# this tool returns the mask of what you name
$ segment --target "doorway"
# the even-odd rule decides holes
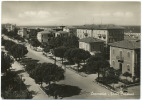
[[[119,63],[119,69],[122,73],[122,63]]]

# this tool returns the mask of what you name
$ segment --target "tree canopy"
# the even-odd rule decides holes
[[[30,40],[30,44],[34,47],[37,47],[41,45],[41,44],[37,39],[33,38]]]
[[[26,53],[27,55],[28,51],[26,47],[22,45],[18,44],[14,45],[10,48],[12,49],[11,52],[11,53],[14,58],[22,58]]]
[[[67,47],[61,46],[62,47],[55,48],[54,50],[54,54],[57,58],[58,57],[62,58],[62,64],[63,62],[64,55],[67,49]]]
[[[51,48],[56,48],[62,46],[73,48],[78,48],[79,46],[79,44],[78,39],[79,41],[78,37],[77,37],[73,35],[72,36],[68,36],[64,37],[65,36],[60,36],[53,38],[49,41],[49,44],[53,47]]]
[[[34,77],[36,81],[36,82],[40,82],[42,86],[42,82],[45,82],[50,84],[51,80],[53,82],[58,81],[64,79],[64,70],[56,65],[51,63],[43,63],[41,64],[37,67],[35,69],[33,72],[34,72]]]
[[[14,60],[8,55],[3,52],[1,54],[1,71],[3,72],[7,72],[7,70],[11,67],[11,63],[12,64]]]

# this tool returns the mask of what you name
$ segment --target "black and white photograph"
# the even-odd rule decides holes
[[[141,81],[141,48],[141,1],[3,1],[1,3],[1,98],[4,99],[140,99]]]

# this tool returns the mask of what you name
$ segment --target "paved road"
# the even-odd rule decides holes
[[[73,99],[73,98],[76,99],[74,98],[79,99],[101,99],[105,98],[103,99],[109,98],[113,99],[115,98],[120,99],[124,98],[122,99],[129,98],[139,98],[139,95],[130,96],[126,96],[125,94],[125,96],[117,95],[113,94],[112,96],[111,92],[103,87],[102,87],[96,83],[91,82],[94,81],[89,79],[91,78],[83,77],[79,75],[74,72],[67,69],[66,68],[65,76],[65,80],[58,82],[58,84],[64,84],[68,85],[77,86],[81,89],[82,89],[82,91],[80,95],[78,95],[70,97],[66,97],[66,98]],[[26,56],[30,58],[32,58],[38,60],[42,63],[43,62],[47,62],[54,63],[54,61],[44,56],[43,56],[41,52],[39,52],[32,50],[27,44],[27,48],[29,52],[28,53]],[[57,65],[61,66],[61,64],[57,62]],[[91,95],[91,93],[92,92],[95,94]],[[100,95],[99,93],[104,93]]]

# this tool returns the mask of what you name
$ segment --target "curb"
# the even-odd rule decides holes
[[[96,83],[101,86],[111,91],[112,92],[119,94],[117,91],[113,90],[106,86],[101,83],[94,81],[92,82]]]

